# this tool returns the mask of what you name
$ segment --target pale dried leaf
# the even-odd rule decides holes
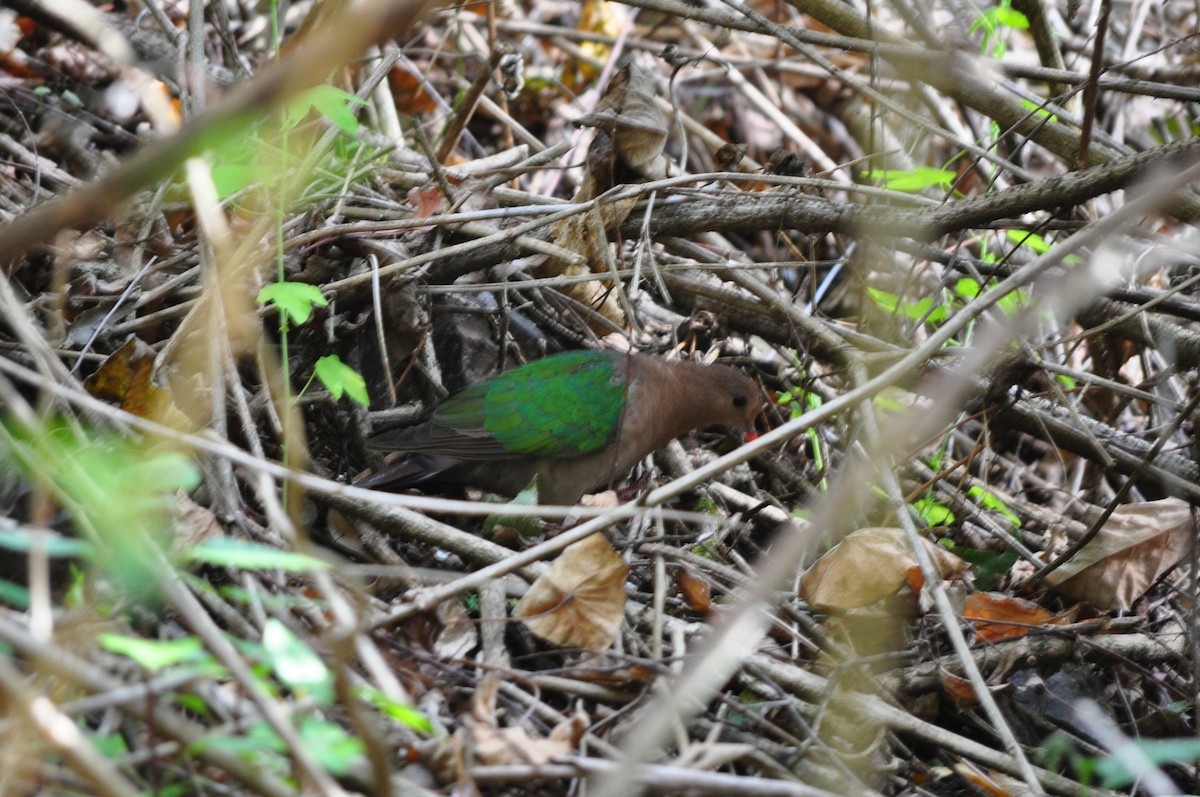
[[[629,63],[613,76],[594,112],[579,119],[576,124],[597,127],[597,143],[604,140],[598,133],[606,133],[611,139],[615,153],[621,164],[638,176],[647,179],[660,179],[666,176],[666,160],[663,154],[668,131],[663,117],[656,104],[656,90],[647,73]],[[589,153],[589,168],[600,167],[599,158],[595,158]]]
[[[468,614],[466,608],[458,601],[445,601],[438,605],[437,613],[441,628],[434,641],[433,651],[442,660],[464,658],[478,645],[478,627]]]
[[[1178,564],[1187,553],[1192,527],[1190,505],[1179,499],[1167,499],[1123,506],[1116,509],[1094,539],[1081,549],[1072,559],[1047,577],[1046,583],[1060,593],[1088,603],[1101,610],[1128,610],[1161,575]]]
[[[801,581],[799,595],[809,604],[820,611],[838,613],[874,605],[894,595],[902,589],[911,589],[914,578],[919,592],[919,566],[904,531],[898,528],[870,527],[853,532],[811,566]],[[949,551],[921,538],[922,543],[942,579],[967,570],[968,565]]]
[[[502,680],[496,672],[488,672],[483,677],[471,696],[470,709],[470,716],[472,720],[479,723],[496,725],[496,698]]]
[[[601,650],[611,645],[619,630],[625,606],[625,581],[629,567],[601,534],[596,534],[566,548],[554,563],[551,569],[537,580],[515,608],[514,616],[519,617],[534,634],[555,645]]]
[[[569,754],[572,748],[563,741],[552,739],[534,739],[521,728],[496,728],[489,725],[476,725],[471,728],[472,735],[473,757],[478,763],[486,765],[506,765],[525,764],[542,765],[550,763],[555,758]]]
[[[211,510],[198,504],[187,496],[179,494],[174,501],[173,510],[175,525],[175,535],[171,542],[171,553],[177,554],[207,541],[224,536],[220,522]]]

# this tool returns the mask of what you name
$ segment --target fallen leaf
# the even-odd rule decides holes
[[[709,582],[699,577],[688,568],[684,567],[679,570],[677,578],[677,584],[680,592],[689,608],[693,611],[704,614],[710,613],[713,609]]]
[[[393,68],[388,75],[390,87],[398,110],[407,115],[417,116],[435,111],[437,107],[436,103],[430,95],[425,92],[423,84],[410,72],[406,69],[400,68]]]
[[[136,337],[131,337],[117,351],[113,352],[95,372],[84,381],[85,390],[94,397],[114,404],[124,410],[140,417],[156,420],[178,428],[187,427],[185,417],[173,404],[169,391],[154,384],[151,377],[156,355],[151,347]]]
[[[945,672],[940,672],[940,680],[943,691],[951,700],[959,711],[968,711],[978,706],[979,700],[974,689],[968,680]]]
[[[556,758],[571,753],[571,747],[564,741],[556,739],[534,739],[523,728],[497,728],[487,725],[476,725],[471,728],[474,759],[482,765],[542,765],[550,763]]]
[[[645,72],[628,63],[611,78],[593,112],[576,120],[576,125],[595,127],[596,132],[587,154],[584,180],[573,202],[588,202],[616,185],[663,178],[668,170],[664,150],[669,130],[656,103],[657,93],[653,82]],[[555,246],[581,255],[598,271],[614,263],[607,232],[619,228],[637,203],[636,197],[604,203],[590,212],[577,214],[559,222],[554,229],[552,241]],[[591,308],[619,328],[626,325],[625,315],[612,284],[599,280],[568,284],[562,290],[572,298]],[[552,258],[539,271],[539,276],[573,276],[590,273],[591,269]],[[592,325],[596,332],[607,331],[607,326],[598,322]]]
[[[983,772],[973,765],[961,762],[954,765],[954,771],[965,781],[975,787],[976,793],[990,797],[1015,797],[1019,795],[1029,794],[1028,789],[1021,783],[997,771]]]
[[[537,579],[513,611],[535,635],[555,645],[602,651],[611,645],[619,631],[626,599],[624,586],[629,567],[600,533],[566,547],[548,572]]]
[[[811,566],[801,580],[799,594],[808,604],[819,611],[837,614],[874,605],[892,597],[902,590],[914,595],[924,585],[918,564],[903,530],[898,528],[870,527],[852,532]],[[969,566],[962,559],[922,537],[922,543],[942,579],[966,571]]]
[[[976,634],[983,640],[991,641],[1022,636],[1034,628],[1045,625],[1063,625],[1072,621],[1068,618],[1056,615],[1029,601],[991,592],[975,592],[967,597],[963,613],[963,618],[970,622]]]
[[[464,719],[464,726],[469,729],[472,757],[476,762],[487,765],[541,765],[549,763],[555,758],[569,754],[582,733],[590,723],[586,714],[578,712],[565,720],[553,729],[548,738],[534,738],[521,727],[500,727],[496,710],[496,699],[502,680],[498,673],[490,672],[483,677],[472,696],[469,716]]]
[[[1100,610],[1128,610],[1162,574],[1174,567],[1187,555],[1190,538],[1193,532],[1190,505],[1180,499],[1169,498],[1161,500],[1122,506],[1116,509],[1094,539],[1086,545],[1069,561],[1046,578],[1047,585],[1063,595],[1086,602]]]
[[[587,157],[589,175],[597,182],[597,195],[616,184],[645,179],[656,180],[666,176],[667,162],[664,153],[668,130],[655,99],[657,94],[653,82],[647,73],[631,64],[627,64],[612,77],[594,111],[577,120],[576,125],[596,127],[597,134]]]

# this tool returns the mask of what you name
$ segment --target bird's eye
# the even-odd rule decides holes
[[[733,406],[736,408],[744,408],[747,404],[747,398],[743,395],[735,395],[732,399]]]

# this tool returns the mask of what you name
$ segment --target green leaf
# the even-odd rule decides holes
[[[329,304],[317,286],[305,283],[284,281],[270,284],[263,287],[256,300],[261,304],[273,303],[298,326],[305,323],[311,315],[314,305],[324,307]]]
[[[997,305],[1006,315],[1015,316],[1028,302],[1028,293],[1021,289],[1017,289],[1006,294],[998,300]],[[954,290],[957,295],[968,301],[977,297],[983,290],[982,286],[972,278],[963,278],[956,282]]]
[[[287,763],[278,755],[287,752],[287,746],[264,720],[256,723],[237,735],[228,735],[212,733],[202,736],[187,746],[186,751],[192,754],[197,754],[210,749],[221,749],[231,752],[256,765],[280,773],[288,771]]]
[[[351,766],[363,758],[365,750],[363,741],[351,735],[338,724],[312,716],[305,716],[299,723],[299,733],[317,762],[335,776],[343,776],[349,771]]]
[[[369,406],[369,399],[363,377],[347,365],[336,355],[329,355],[319,358],[314,367],[314,372],[318,380],[328,389],[335,399],[340,399],[345,394],[362,406]]]
[[[973,32],[982,29],[988,34],[994,33],[997,26],[997,21],[996,8],[990,8],[978,15],[973,21],[968,32]]]
[[[329,85],[319,85],[297,95],[288,104],[284,113],[284,126],[289,129],[299,124],[311,109],[338,127],[349,136],[355,134],[358,129],[358,122],[350,105],[366,105],[366,102],[343,90]]]
[[[241,569],[276,569],[292,572],[326,569],[330,565],[319,559],[303,554],[285,551],[255,543],[246,543],[228,539],[216,539],[207,541],[186,551],[185,558],[189,561]]]
[[[332,675],[325,663],[297,636],[277,619],[271,618],[264,625],[262,640],[269,664],[280,681],[295,691],[304,691],[314,695],[319,705],[326,706],[332,702],[333,690]]]
[[[135,597],[151,599],[157,565],[151,546],[158,546],[168,535],[173,523],[170,511],[175,499],[170,492],[180,488],[194,488],[199,481],[198,472],[185,456],[152,448],[135,438],[86,432],[51,419],[30,428],[8,421],[9,446],[2,457],[19,466],[27,477],[50,488],[58,502],[73,519],[81,535],[97,545],[101,554],[94,558],[119,585]]]
[[[1057,115],[1052,113],[1040,104],[1034,102],[1023,98],[1018,98],[1020,105],[1029,111],[1053,123],[1058,121]]]
[[[389,717],[405,726],[418,732],[431,735],[435,729],[432,722],[422,713],[412,705],[394,700],[381,691],[371,688],[364,687],[358,691],[359,696]]]
[[[130,752],[124,736],[119,733],[99,734],[85,731],[85,735],[103,757],[111,759],[126,755]]]
[[[1009,240],[1018,245],[1022,245],[1029,246],[1032,250],[1038,254],[1043,254],[1049,251],[1052,246],[1041,235],[1021,230],[1007,230],[1006,235]]]
[[[938,500],[930,494],[916,501],[911,505],[928,527],[947,526],[953,523],[955,519],[955,515],[944,502]]]
[[[1017,315],[1028,303],[1028,293],[1023,289],[1016,289],[1006,294],[998,300],[997,305],[1003,313],[1011,317]]]
[[[971,278],[961,278],[955,284],[954,292],[960,297],[968,301],[977,297],[982,291],[982,287],[979,282]]]
[[[199,486],[201,478],[200,470],[189,457],[177,452],[165,452],[148,455],[128,468],[125,475],[128,480],[139,485],[139,489],[153,493],[164,493],[179,490],[190,492]]]
[[[1000,498],[986,489],[978,485],[974,485],[968,489],[967,494],[984,508],[1004,515],[1012,524],[1014,528],[1020,528],[1021,524],[1020,518],[1012,512]]]
[[[893,397],[881,393],[872,398],[872,403],[881,410],[899,414],[905,412],[905,405]]]
[[[913,193],[935,186],[947,190],[953,183],[957,176],[956,172],[932,167],[919,167],[912,170],[891,170],[887,169],[865,172],[864,177],[876,181],[888,189],[901,192]]]
[[[1019,557],[1014,551],[982,551],[957,545],[948,538],[942,538],[937,542],[971,565],[976,589],[987,590],[995,589],[1002,579],[1009,573]]]
[[[1009,7],[1000,6],[994,9],[994,18],[998,26],[1002,26],[1020,30],[1027,30],[1029,26],[1028,18],[1021,12]]]
[[[173,640],[151,640],[109,633],[101,633],[97,638],[100,645],[108,651],[130,658],[147,670],[154,671],[185,662],[195,662],[209,656],[200,639],[196,637],[185,637]]]
[[[911,302],[902,302],[898,295],[875,288],[868,288],[868,293],[871,299],[883,310],[892,314],[901,314],[910,320],[917,321],[923,320],[935,326],[945,321],[949,316],[949,310],[943,305],[935,305],[933,298],[926,298]]]
[[[245,163],[223,162],[212,167],[211,172],[214,185],[220,198],[225,199],[253,184],[258,174],[258,170],[253,165]]]

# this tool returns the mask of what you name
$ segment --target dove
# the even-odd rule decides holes
[[[425,423],[377,435],[368,441],[369,450],[400,453],[398,458],[379,472],[356,482],[359,487],[396,489],[441,484],[471,486],[512,497],[536,478],[540,504],[572,505],[584,494],[613,483],[628,473],[636,463],[677,437],[698,428],[721,424],[741,429],[749,440],[755,438],[754,420],[764,409],[762,393],[752,379],[733,367],[667,360],[640,354],[587,350],[552,355],[478,382],[440,403]]]

